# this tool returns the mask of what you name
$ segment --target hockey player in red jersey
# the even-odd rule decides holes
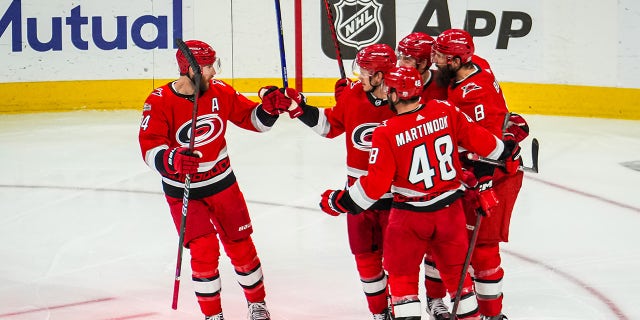
[[[184,245],[190,249],[192,277],[198,303],[207,320],[223,320],[221,304],[221,281],[218,267],[220,252],[219,239],[232,263],[248,303],[249,319],[271,319],[266,308],[262,269],[251,235],[253,231],[245,200],[239,188],[230,163],[225,136],[228,121],[249,131],[263,132],[268,131],[278,118],[291,104],[291,100],[273,87],[266,90],[261,104],[250,101],[227,84],[213,78],[218,71],[219,61],[212,47],[198,40],[190,40],[185,42],[202,68],[202,80],[198,102],[196,132],[190,133],[194,101],[194,73],[183,53],[179,49],[176,55],[180,73],[178,79],[156,89],[149,95],[144,104],[139,134],[139,142],[143,158],[147,165],[161,175],[163,188],[176,228],[180,230],[185,174],[191,175]],[[191,153],[188,148],[190,139],[195,139],[195,150]]]
[[[431,58],[431,51],[434,39],[427,34],[420,32],[415,32],[406,36],[399,42],[397,47],[398,57],[398,66],[413,67],[418,70],[422,77],[423,87],[423,91],[421,95],[422,101],[426,102],[433,99],[438,99],[443,100],[447,98],[447,86],[440,85],[437,81],[437,70],[429,69],[432,65]]]
[[[426,105],[419,102],[422,89],[421,76],[415,68],[400,67],[390,70],[385,77],[385,87],[390,105],[398,114],[381,124],[373,133],[368,172],[357,180],[347,190],[328,190],[323,193],[320,205],[325,212],[332,214],[345,213],[359,213],[368,208],[391,189],[393,201],[385,236],[384,249],[384,265],[389,275],[389,284],[394,317],[399,320],[420,320],[421,311],[418,289],[420,265],[427,246],[432,249],[444,282],[451,295],[455,297],[468,246],[464,213],[460,199],[465,188],[460,181],[460,161],[457,156],[458,145],[491,159],[504,159],[510,168],[517,164],[519,148],[514,141],[503,142],[483,128],[474,123],[445,100],[430,100]],[[458,319],[480,319],[470,276],[465,271],[466,276],[461,294],[461,299],[457,315]],[[491,186],[491,171],[475,173],[482,187],[479,195],[483,210],[489,213],[496,204]]]
[[[434,99],[446,100],[447,94],[447,86],[441,85],[437,80],[437,76],[438,70],[432,70],[431,53],[434,40],[431,36],[420,32],[415,32],[408,35],[399,42],[397,47],[398,55],[398,66],[412,67],[417,69],[422,76],[423,90],[421,96],[422,104]],[[427,248],[424,262],[425,278],[424,282],[426,290],[427,300],[427,313],[435,320],[448,320],[450,317],[450,313],[443,299],[446,295],[446,289],[435,266],[431,250]]]
[[[448,99],[479,124],[497,136],[503,136],[505,117],[509,116],[506,103],[500,87],[487,62],[474,54],[474,46],[472,38],[465,30],[451,29],[445,31],[437,37],[433,49],[432,60],[440,70],[440,81],[448,86]],[[508,319],[502,312],[502,302],[503,298],[502,283],[504,272],[501,266],[499,243],[508,241],[509,227],[512,212],[523,178],[522,171],[511,175],[501,169],[496,169],[493,177],[494,189],[500,203],[484,221],[481,226],[471,262],[474,274],[475,288],[481,312],[485,319],[495,320]],[[508,123],[517,125],[506,128],[508,133],[520,142],[528,133],[528,128],[521,116],[510,116]],[[467,226],[473,228],[476,218],[474,212],[477,207],[477,195],[471,190],[465,197],[465,210],[467,217]],[[477,163],[468,163],[464,166],[470,170],[480,170],[489,165]]]
[[[295,90],[287,88],[287,94],[300,104],[304,114],[298,117],[302,122],[323,137],[334,138],[344,133],[346,136],[347,164],[347,185],[351,185],[355,180],[367,171],[372,132],[380,123],[394,115],[387,105],[386,97],[382,88],[383,79],[386,72],[395,66],[397,60],[394,50],[386,44],[375,44],[366,47],[358,52],[354,61],[353,70],[360,80],[347,85],[338,98],[335,106],[331,108],[319,108],[307,105]],[[382,265],[382,244],[391,202],[391,194],[385,194],[376,204],[360,215],[347,217],[347,224],[350,249],[354,255],[357,268],[370,311],[373,315],[373,319],[388,319],[387,278]]]

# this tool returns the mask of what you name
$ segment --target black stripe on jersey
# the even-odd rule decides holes
[[[264,111],[262,107],[258,107],[256,111],[256,115],[259,121],[264,125],[268,127],[272,127],[275,123],[279,117],[279,115],[271,115]]]
[[[304,103],[300,105],[304,113],[297,118],[300,120],[306,125],[310,127],[314,127],[318,124],[319,118],[319,109],[316,107],[308,105]]]
[[[218,193],[224,190],[232,185],[236,182],[236,177],[232,171],[229,175],[217,182],[204,186],[196,188],[191,187],[189,191],[189,199],[199,199],[207,197]],[[163,181],[163,187],[164,193],[168,196],[176,198],[182,198],[184,195],[184,188],[178,187],[173,186],[168,184]]]
[[[158,152],[155,157],[154,162],[155,169],[163,175],[168,174],[164,164],[164,156],[167,151],[169,150],[165,149]]]
[[[464,192],[462,190],[458,190],[447,197],[431,205],[425,206],[424,207],[418,206],[414,206],[406,202],[393,202],[392,207],[400,209],[418,212],[433,212],[444,208],[463,196]]]
[[[390,210],[392,206],[392,198],[382,198],[377,201],[370,207],[366,210]]]

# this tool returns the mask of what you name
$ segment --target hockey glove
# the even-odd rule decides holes
[[[192,153],[188,148],[182,147],[178,147],[165,151],[164,158],[164,165],[167,172],[171,174],[194,174],[198,172],[199,160],[202,156],[202,155],[199,151],[195,150]]]
[[[267,114],[275,116],[286,112],[292,103],[291,99],[287,97],[275,86],[266,86],[261,88],[258,92],[258,94],[262,101],[262,108]]]
[[[474,189],[478,186],[478,181],[475,175],[471,171],[464,169],[462,169],[461,175],[460,179],[461,181],[467,189]]]
[[[343,207],[343,206],[339,204],[340,199],[344,196],[345,192],[344,190],[333,190],[329,189],[324,192],[321,196],[320,208],[326,213],[333,216],[337,216],[343,213],[348,213],[348,210]]]
[[[491,215],[491,211],[497,206],[499,202],[495,193],[492,187],[492,181],[491,176],[485,176],[479,178],[477,189],[478,195],[478,201],[480,206],[478,211],[479,213],[488,217]]]
[[[303,110],[301,106],[306,102],[306,98],[300,92],[295,89],[291,88],[285,88],[281,89],[286,97],[291,99],[291,104],[287,110],[291,119],[296,118],[303,114]]]
[[[342,78],[337,80],[334,86],[334,92],[335,100],[337,101],[342,93],[346,87],[350,86],[352,82],[350,79],[346,78]]]
[[[504,160],[505,164],[504,170],[509,174],[513,174],[517,172],[521,164],[520,147],[517,142],[515,137],[511,134],[505,134],[504,141],[503,139],[505,149],[499,159]]]
[[[527,123],[523,117],[515,113],[511,113],[508,122],[506,132],[512,134],[517,142],[523,141],[529,134],[529,127]]]

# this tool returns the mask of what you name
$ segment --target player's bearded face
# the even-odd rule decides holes
[[[447,63],[445,64],[436,64],[437,67],[439,71],[437,79],[439,85],[446,87],[450,85],[453,79],[455,79],[456,73],[457,71],[451,64]]]

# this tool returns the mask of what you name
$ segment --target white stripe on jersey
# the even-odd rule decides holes
[[[365,210],[370,207],[375,203],[377,199],[372,199],[367,196],[361,184],[361,181],[358,179],[349,189],[349,195],[356,205]]]
[[[324,137],[326,137],[330,130],[330,124],[324,112],[325,109],[320,109],[319,112],[319,116],[317,124],[315,126],[311,127],[312,130],[318,134]]]
[[[158,172],[160,172],[159,168],[156,167],[155,159],[156,159],[157,154],[163,150],[168,150],[168,145],[164,144],[149,150],[145,153],[144,160],[147,165],[154,170]]]
[[[487,158],[495,160],[497,160],[503,152],[504,150],[504,143],[496,137],[494,135],[494,137],[496,140],[496,147],[487,157]]]
[[[347,172],[348,176],[357,179],[361,177],[362,176],[367,174],[367,171],[358,169],[351,167],[347,167]],[[393,198],[393,196],[391,192],[387,192],[379,199],[392,198]]]
[[[199,165],[198,171],[201,172],[205,172],[210,170],[221,160],[228,157],[227,146],[225,146],[219,153],[218,157],[213,161],[207,162],[201,162]]]

